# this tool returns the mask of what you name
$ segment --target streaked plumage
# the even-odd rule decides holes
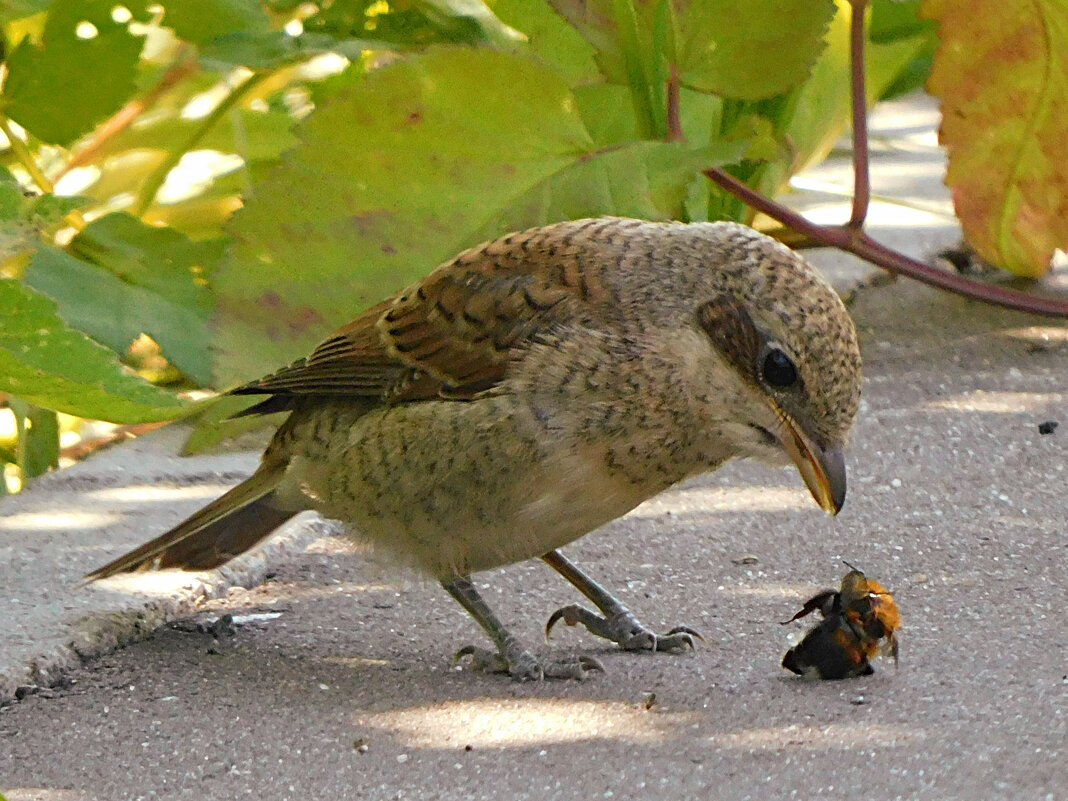
[[[844,498],[845,477],[841,454],[860,399],[860,358],[854,326],[836,293],[797,254],[744,226],[728,223],[684,225],[609,218],[570,222],[510,235],[460,254],[416,284],[361,314],[304,359],[233,392],[268,396],[251,413],[291,411],[265,453],[260,469],[248,481],[160,538],[90,574],[92,579],[149,566],[212,567],[258,542],[287,517],[309,507],[347,523],[354,535],[439,579],[497,641],[501,667],[520,677],[584,674],[535,660],[519,646],[505,648],[503,625],[470,606],[465,579],[474,572],[550,553],[687,477],[714,470],[730,459],[752,457],[779,464],[792,457],[820,506],[835,513]],[[589,596],[594,590],[570,577]],[[611,605],[604,617],[621,616]]]

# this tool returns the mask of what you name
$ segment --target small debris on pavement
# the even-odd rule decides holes
[[[255,613],[240,615],[236,615],[232,616],[232,622],[237,626],[245,625],[250,623],[263,622],[281,617],[282,612],[271,612],[267,613]]]
[[[236,635],[236,629],[233,616],[228,613],[210,621],[200,622],[196,623],[196,630],[200,633],[205,633],[210,634],[217,639],[224,636],[231,637]]]
[[[1040,435],[1049,435],[1054,433],[1059,424],[1057,421],[1044,421],[1038,425],[1038,431]]]

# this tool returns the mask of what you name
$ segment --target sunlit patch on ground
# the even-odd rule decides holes
[[[78,529],[97,529],[117,523],[121,518],[115,513],[59,511],[61,512],[29,512],[17,513],[0,519],[0,530],[13,531],[44,531]]]
[[[359,554],[367,552],[368,548],[359,544],[352,540],[344,537],[329,536],[320,538],[309,544],[305,551],[309,553],[332,554]]]
[[[1043,347],[1054,347],[1068,344],[1068,328],[1048,326],[1033,326],[1029,327],[1004,331],[1000,335],[1015,339],[1024,340],[1034,343],[1040,351]]]
[[[137,573],[121,574],[96,581],[89,586],[102,591],[114,591],[160,597],[170,597],[180,590],[194,586],[202,582],[204,574],[177,570],[162,570]]]
[[[56,788],[25,787],[5,789],[3,797],[10,801],[79,801],[90,798],[89,794],[77,790]]]
[[[351,596],[367,594],[396,593],[398,586],[390,584],[346,582],[331,583],[327,585],[272,581],[268,586],[247,590],[241,587],[232,589],[226,597],[205,603],[203,608],[207,610],[228,611],[261,607],[264,603],[277,604],[296,601],[327,599],[333,596]]]
[[[1068,394],[1060,393],[993,391],[976,390],[930,402],[926,408],[941,409],[960,412],[975,412],[1016,414],[1044,409],[1054,404],[1064,404],[1068,398]]]
[[[387,667],[392,664],[390,660],[355,656],[342,657],[344,656],[326,656],[320,661],[330,664],[338,665],[349,668],[370,666],[379,667]]]
[[[913,229],[942,229],[946,224],[946,213],[936,208],[916,208],[884,203],[878,203],[871,206],[867,219],[870,228],[877,229],[882,226],[907,227]],[[805,216],[814,223],[822,225],[833,225],[842,223],[842,209],[839,201],[806,205]]]
[[[679,489],[647,501],[630,514],[637,517],[653,517],[669,512],[680,514],[695,512],[701,513],[762,511],[766,512],[808,510],[813,508],[811,499],[799,480],[797,489],[779,486],[719,487],[696,487]]]
[[[765,599],[800,599],[812,594],[817,585],[810,583],[792,583],[770,582],[754,586],[723,586],[716,589],[720,592],[739,597]]]
[[[491,698],[449,702],[431,707],[416,707],[374,714],[360,718],[359,724],[387,730],[404,745],[427,748],[484,747],[526,747],[600,739],[616,740],[643,744],[665,742],[681,728],[698,720],[694,714],[663,712],[652,715],[643,709],[618,702],[552,699],[498,699]]]
[[[143,503],[214,499],[228,490],[233,485],[215,484],[205,484],[183,487],[163,487],[139,484],[129,486],[103,489],[90,492],[88,496],[94,500],[128,503]]]

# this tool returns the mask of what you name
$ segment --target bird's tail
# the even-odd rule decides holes
[[[215,568],[251,548],[296,514],[296,510],[281,508],[277,501],[275,490],[285,471],[285,462],[262,466],[253,475],[164,534],[86,575],[87,582],[126,572],[175,567],[194,570]]]

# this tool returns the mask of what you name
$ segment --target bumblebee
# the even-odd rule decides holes
[[[786,653],[782,661],[782,667],[805,677],[831,680],[870,675],[874,672],[870,660],[880,653],[894,658],[896,664],[898,656],[897,630],[901,627],[900,613],[891,593],[879,583],[869,579],[862,572],[845,563],[852,569],[844,576],[839,591],[828,589],[809,599],[795,615],[783,625],[800,619],[818,610],[824,619],[807,633],[800,643]]]

